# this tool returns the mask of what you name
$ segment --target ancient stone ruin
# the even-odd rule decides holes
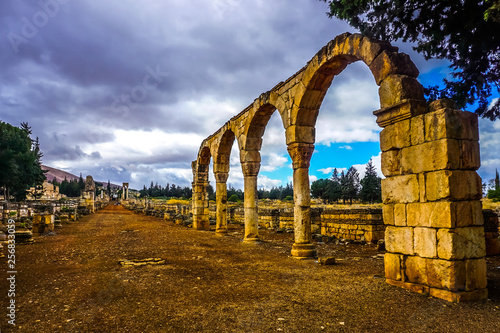
[[[125,183],[124,181],[122,191],[122,200],[128,200],[129,196],[129,183]]]
[[[458,110],[451,101],[442,99],[428,104],[424,99],[422,86],[417,80],[418,70],[407,55],[387,43],[359,35],[346,33],[337,37],[320,50],[301,70],[269,91],[262,94],[250,105],[202,142],[197,158],[192,164],[193,174],[193,228],[209,230],[208,183],[209,163],[212,158],[216,184],[217,212],[216,231],[221,234],[227,233],[227,197],[226,182],[228,177],[231,149],[235,140],[238,144],[240,160],[244,177],[244,193],[245,242],[258,242],[257,176],[260,168],[260,152],[264,130],[272,114],[277,110],[282,119],[289,153],[293,162],[294,211],[294,243],[291,253],[295,258],[311,258],[317,256],[311,237],[309,162],[314,150],[316,120],[322,102],[334,77],[342,72],[351,62],[362,61],[368,66],[379,88],[380,109],[374,112],[378,126],[383,128],[380,134],[380,144],[382,152],[382,171],[386,178],[382,181],[383,217],[386,228],[385,278],[389,284],[452,301],[483,299],[487,297],[486,281],[485,242],[481,204],[481,180],[475,171],[480,167],[477,115]]]

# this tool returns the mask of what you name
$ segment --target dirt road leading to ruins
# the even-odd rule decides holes
[[[231,225],[229,236],[221,237],[207,231],[197,231],[149,216],[137,215],[120,206],[110,206],[63,227],[56,236],[37,237],[34,245],[17,245],[16,301],[18,308],[15,329],[7,324],[5,302],[8,284],[4,277],[0,282],[2,301],[1,332],[379,332],[500,332],[500,257],[488,258],[489,301],[455,304],[389,286],[383,281],[383,260],[373,258],[377,253],[374,245],[318,245],[319,256],[334,255],[337,260],[337,265],[323,266],[312,260],[300,261],[290,257],[293,234],[276,234],[261,230],[262,245],[242,244],[242,227]],[[135,260],[161,257],[166,264],[122,267],[118,261],[122,259]],[[6,258],[1,258],[2,271],[6,271]]]

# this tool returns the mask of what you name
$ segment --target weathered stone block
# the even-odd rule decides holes
[[[421,144],[425,142],[425,127],[424,123],[425,115],[420,115],[418,116],[412,117],[410,121],[411,125],[410,131],[411,141],[411,145],[417,145]]]
[[[498,237],[498,236],[494,238],[487,238],[485,239],[486,245],[486,252],[487,256],[492,256],[500,254],[500,241]]]
[[[413,77],[418,77],[419,72],[417,68],[410,59],[407,54],[401,53],[391,52],[387,50],[384,50],[373,60],[369,67],[376,81],[377,85],[380,85],[383,80],[387,77],[392,74],[402,74],[407,75]]]
[[[447,289],[453,291],[465,290],[466,284],[466,272],[465,261],[453,261],[434,259],[427,259],[427,282],[429,286],[442,289]]]
[[[440,289],[434,288],[429,288],[429,295],[438,298],[451,302],[460,302],[477,301],[484,300],[488,298],[488,289],[479,289],[474,291],[468,292],[455,292],[447,290]]]
[[[383,218],[384,224],[389,225],[393,225],[395,224],[394,213],[394,204],[384,204],[382,208]]]
[[[422,86],[415,77],[395,74],[396,75],[389,75],[381,82],[379,90],[380,104],[381,108],[388,107],[407,99],[419,99],[424,100],[424,92]]]
[[[409,227],[400,227],[388,226],[385,232],[385,236],[386,248],[388,252],[405,254],[410,255],[414,255],[413,242],[413,228]]]
[[[487,287],[487,280],[486,276],[487,272],[487,267],[485,259],[471,259],[466,261],[466,290],[470,291],[478,289],[482,289]]]
[[[478,170],[481,164],[480,157],[480,153],[479,142],[477,141],[464,140],[460,140],[460,158],[459,163],[460,161],[459,167],[460,169],[469,170]]]
[[[249,164],[252,163],[259,163],[261,162],[261,158],[259,150],[240,150],[240,162]],[[243,164],[242,167],[243,169]]]
[[[441,170],[443,171],[430,172],[426,174],[426,196],[427,200],[432,201],[443,199],[460,200],[479,200],[482,195],[482,183],[480,178],[475,171],[451,170]]]
[[[402,266],[401,268],[402,255],[390,253],[385,253],[384,255],[384,259],[385,277],[389,279],[396,280],[402,280],[402,274],[401,276]]]
[[[385,152],[389,150],[399,149],[411,146],[410,131],[410,120],[404,120],[391,125],[386,126],[380,133],[380,147],[382,152]]]
[[[401,153],[400,155],[401,150],[390,150],[382,153],[381,156],[382,173],[387,177],[393,176],[401,174]]]
[[[420,284],[427,285],[427,260],[423,258],[416,256],[408,256],[405,261],[405,277],[407,281]]]
[[[486,255],[486,251],[484,229],[483,227],[463,227],[465,228],[443,229],[438,230],[437,234],[438,246],[437,244],[438,257],[444,259],[451,260],[455,260],[475,258],[482,258]]]
[[[459,141],[455,140],[449,140],[445,139],[436,141],[423,143],[424,144],[403,148],[401,151],[401,169],[403,174],[414,173],[418,173],[438,170],[451,169],[459,169],[460,151]]]
[[[395,226],[406,226],[407,224],[406,205],[407,204],[395,204],[394,207],[394,222]]]
[[[455,202],[454,205],[456,213],[456,227],[464,227],[474,225],[478,226],[483,224],[482,211],[482,206],[481,201],[477,200],[472,201],[463,201]]]
[[[421,257],[430,258],[437,257],[437,233],[436,229],[430,228],[424,228],[418,227],[414,229],[414,250],[417,255]]]
[[[286,130],[286,143],[287,145],[293,142],[314,143],[315,137],[315,128],[310,126],[305,126],[291,125]]]
[[[433,141],[445,138],[447,138],[472,140],[479,141],[478,126],[478,120],[477,115],[469,112],[456,110],[449,108],[444,108],[439,110],[427,113],[425,116],[425,135],[426,141]]]
[[[439,202],[430,202],[410,203],[407,207],[407,222],[408,226],[423,227],[446,228],[451,228],[455,227],[456,216],[454,211],[452,202],[441,201]]]
[[[386,49],[390,51],[397,52],[398,48],[391,45],[387,42],[380,41],[367,37],[363,37],[359,46],[355,51],[357,56],[365,62],[368,67],[373,61],[382,51],[382,50]]]
[[[419,201],[420,197],[419,190],[419,184],[417,175],[403,175],[399,176],[395,176],[382,179],[381,186],[382,184],[382,197],[383,203],[404,203],[415,202]]]

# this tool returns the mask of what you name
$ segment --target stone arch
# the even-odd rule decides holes
[[[320,50],[305,67],[301,79],[297,84],[299,89],[295,97],[297,101],[291,113],[290,126],[295,126],[294,131],[290,131],[290,142],[302,142],[313,143],[312,129],[315,125],[321,104],[335,76],[339,74],[350,64],[357,61],[361,61],[367,65],[372,73],[376,84],[380,87],[379,93],[381,108],[389,107],[405,101],[412,101],[414,105],[425,105],[425,100],[423,94],[423,88],[417,79],[419,72],[407,54],[398,53],[398,49],[387,43],[357,34],[352,35],[347,33],[337,37]],[[425,113],[425,107],[417,107],[414,113]]]
[[[278,109],[269,101],[270,93],[262,94],[254,103],[252,110],[249,114],[246,123],[245,131],[241,138],[243,138],[240,148],[240,160],[244,177],[244,188],[245,198],[244,202],[245,218],[245,231],[244,242],[259,242],[258,227],[258,207],[257,180],[261,162],[260,150],[262,146],[262,139],[267,125],[272,115]]]
[[[245,177],[245,197],[254,198],[245,201],[245,223],[255,227],[258,219],[255,196],[256,180],[260,165],[261,138],[271,114],[277,107],[283,121],[288,149],[293,165],[295,242],[292,248],[292,255],[297,258],[311,258],[316,256],[315,246],[311,243],[309,164],[314,148],[316,119],[323,99],[334,77],[354,61],[363,61],[369,68],[379,89],[380,109],[373,112],[378,125],[383,128],[380,134],[380,143],[382,154],[382,171],[386,177],[382,184],[383,210],[386,233],[385,273],[387,283],[453,301],[486,298],[485,243],[481,214],[481,180],[475,171],[479,168],[478,123],[475,114],[457,110],[451,101],[441,100],[428,104],[424,99],[422,86],[417,80],[418,70],[409,57],[388,43],[359,35],[346,33],[337,37],[320,50],[305,67],[258,98],[253,104],[231,119],[227,125],[232,128],[240,146],[240,159]],[[196,173],[203,172],[203,160],[199,157],[193,167],[195,183],[202,178]],[[205,140],[203,146],[219,146],[218,136],[224,131],[219,131]],[[258,240],[258,233],[248,233],[247,240]],[[194,210],[195,216],[203,212]]]

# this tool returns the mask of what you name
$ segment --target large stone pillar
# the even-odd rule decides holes
[[[315,247],[312,243],[311,234],[310,205],[310,196],[309,169],[310,159],[314,150],[314,145],[307,143],[292,143],[288,145],[288,150],[293,162],[293,180],[294,202],[294,230],[295,242],[292,247],[291,255],[298,259],[309,259],[317,257]]]
[[[260,167],[260,162],[242,162],[242,168],[244,176],[244,201],[245,223],[245,235],[243,241],[246,242],[259,242],[260,240],[258,234],[258,207],[257,178]]]
[[[227,232],[227,184],[228,172],[215,172],[216,186],[216,233],[218,234],[225,235]]]
[[[193,222],[193,229],[200,230],[209,230],[210,226],[209,219],[209,206],[208,191],[207,191],[209,183],[208,180],[208,165],[200,165],[195,161],[192,163],[193,175],[194,180],[192,184],[192,200]]]
[[[472,113],[458,110],[450,100],[438,100],[427,105],[422,101],[407,100],[375,112],[379,125],[384,128],[380,135],[382,155],[382,171],[386,177],[382,182],[383,213],[386,226],[385,239],[387,252],[385,256],[385,275],[387,283],[454,302],[487,298],[486,279],[485,244],[481,202],[482,191],[481,180],[475,171],[480,165],[477,116]]]

